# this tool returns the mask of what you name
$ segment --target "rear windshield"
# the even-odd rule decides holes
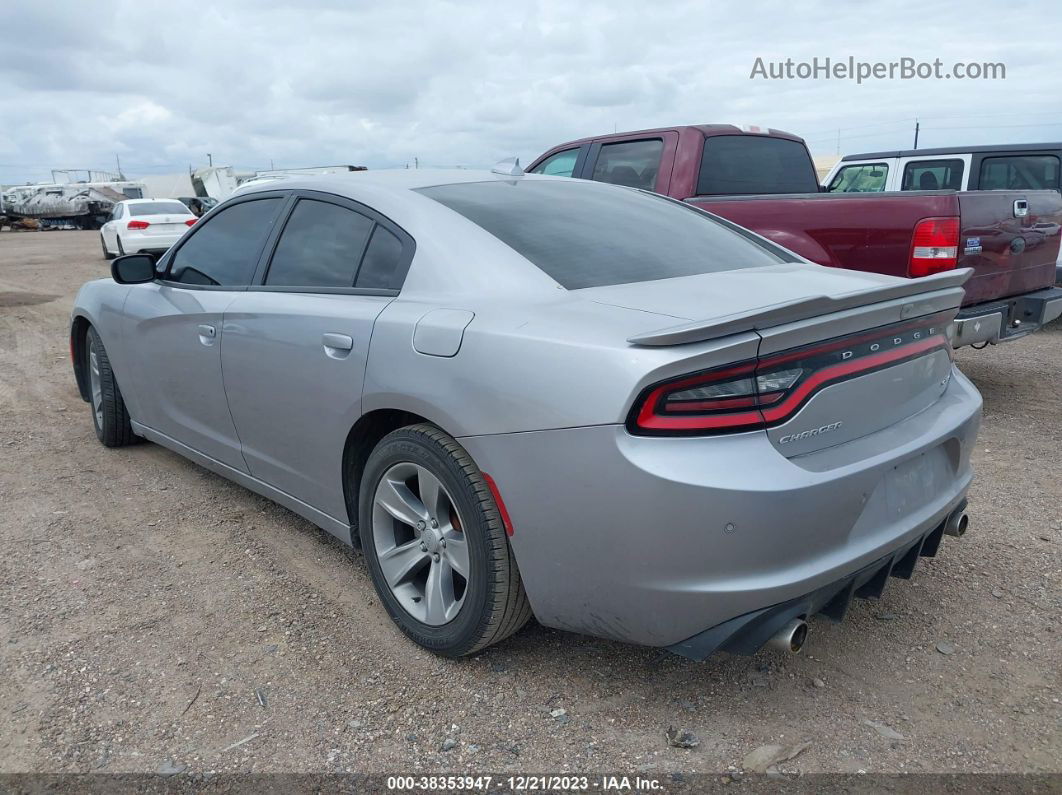
[[[188,215],[189,211],[185,205],[177,201],[169,202],[150,202],[129,204],[130,215],[135,217],[143,216],[171,214]]]
[[[818,192],[817,176],[806,148],[802,143],[788,139],[745,135],[720,135],[706,137],[697,185],[697,195],[725,195],[803,193]]]
[[[691,207],[644,192],[574,181],[524,179],[443,185],[418,190],[468,219],[525,257],[567,290],[653,280],[776,264],[785,260],[780,249],[777,253],[743,232]]]

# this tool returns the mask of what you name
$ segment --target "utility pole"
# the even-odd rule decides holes
[[[836,154],[839,156],[841,152],[841,129],[839,128],[837,132],[837,147]]]
[[[916,121],[914,133],[914,138],[913,149],[917,149],[918,143],[919,132],[920,126],[917,117],[915,121]]]
[[[213,164],[212,161],[212,154],[207,152],[209,168],[210,166],[211,168]]]
[[[124,181],[124,175],[121,168],[120,161],[118,154],[116,153],[115,157],[118,174],[119,179]]]
[[[419,161],[418,157],[414,156],[414,167],[415,169],[419,169]]]

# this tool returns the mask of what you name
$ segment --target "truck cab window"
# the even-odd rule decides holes
[[[593,170],[592,179],[596,181],[653,191],[663,149],[663,141],[659,139],[650,139],[606,144],[602,145]]]
[[[862,164],[843,167],[835,176],[828,187],[828,192],[879,192],[884,191],[889,167],[884,162],[875,164]]]
[[[557,153],[549,157],[532,170],[532,173],[557,176],[572,177],[580,149],[576,148]]]

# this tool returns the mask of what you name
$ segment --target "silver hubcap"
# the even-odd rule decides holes
[[[102,428],[103,422],[103,403],[101,383],[97,352],[93,341],[89,342],[88,352],[90,372],[90,384],[92,405],[96,421],[98,427]]]
[[[433,627],[445,624],[457,617],[464,600],[469,574],[469,556],[461,519],[450,496],[438,478],[422,466],[411,463],[400,463],[391,467],[379,482],[374,497],[372,525],[375,550],[386,583],[399,604],[414,618]]]

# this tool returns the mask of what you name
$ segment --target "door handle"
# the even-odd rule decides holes
[[[200,324],[198,327],[198,332],[200,336],[206,337],[211,339],[216,337],[216,330],[215,326],[206,324]]]
[[[324,333],[322,337],[322,342],[326,349],[331,349],[337,351],[351,351],[353,347],[353,338],[347,335],[335,333]]]
[[[1013,206],[1013,212],[1014,216],[1019,218],[1027,216],[1029,210],[1028,201],[1025,199],[1019,199],[1014,201]]]

